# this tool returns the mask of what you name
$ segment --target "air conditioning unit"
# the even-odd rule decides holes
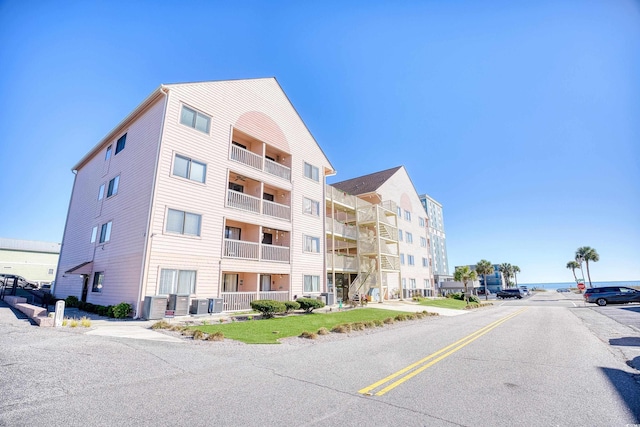
[[[209,300],[207,299],[195,299],[191,301],[191,306],[190,313],[195,315],[206,314],[208,313]]]
[[[167,298],[163,296],[146,296],[144,302],[143,318],[147,320],[152,320],[161,319],[165,316],[165,312],[167,308]]]
[[[172,310],[175,316],[185,316],[189,314],[189,295],[184,295],[170,294],[169,297],[168,310]]]
[[[215,298],[207,300],[209,301],[208,313],[222,313],[223,311],[223,299],[221,298]]]

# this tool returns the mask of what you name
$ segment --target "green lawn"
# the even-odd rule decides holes
[[[255,320],[222,324],[197,326],[191,327],[209,334],[219,331],[223,333],[225,338],[241,341],[250,344],[277,344],[280,338],[299,336],[303,331],[316,332],[322,327],[331,330],[334,326],[345,323],[381,320],[401,314],[407,314],[403,312],[377,309],[363,308],[340,312],[322,313],[316,313],[275,318],[271,319]]]
[[[460,310],[464,309],[466,305],[465,301],[461,300],[457,300],[452,298],[445,298],[447,299],[427,300],[422,300],[419,304],[424,306],[428,306],[444,308],[455,309],[460,309]]]

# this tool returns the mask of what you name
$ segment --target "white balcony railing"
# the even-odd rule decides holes
[[[224,257],[258,260],[259,250],[259,243],[228,239],[224,239]]]
[[[259,292],[222,292],[221,296],[223,300],[223,311],[242,311],[251,310],[251,302],[258,299],[269,299],[286,302],[289,298],[289,291],[261,291]]]
[[[290,182],[291,176],[291,169],[288,167],[280,164],[269,159],[265,158],[264,171],[270,174],[284,179]]]
[[[265,261],[290,262],[290,248],[281,246],[267,245],[263,244],[261,247],[261,259]]]
[[[327,269],[343,270],[354,271],[358,271],[358,261],[356,257],[352,256],[333,254],[327,254]]]
[[[328,231],[334,230],[333,231],[334,234],[348,238],[355,239],[357,238],[357,227],[352,225],[348,225],[332,219],[327,217],[326,225]]]
[[[232,144],[231,149],[230,158],[235,161],[249,166],[262,171],[263,157],[250,151]]]
[[[291,217],[291,210],[290,206],[285,205],[266,200],[263,200],[263,213],[266,215],[277,218],[288,220],[290,221]]]
[[[269,299],[283,302],[289,300],[289,291],[260,291],[259,294],[259,299]]]
[[[224,239],[224,257],[229,258],[235,258],[251,260],[256,260],[282,262],[289,263],[290,261],[290,247],[279,246],[229,239]]]
[[[260,212],[260,199],[237,191],[228,189],[227,192],[227,206],[251,212],[258,213]]]

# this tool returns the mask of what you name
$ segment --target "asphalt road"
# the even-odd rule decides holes
[[[600,308],[584,305],[578,295],[546,293],[515,301],[494,301],[494,306],[459,316],[430,318],[368,333],[315,341],[294,339],[280,345],[252,346],[232,343],[198,342],[169,343],[89,335],[77,331],[37,328],[5,309],[0,309],[0,426],[29,426],[43,424],[54,426],[178,426],[306,425],[343,426],[619,426],[640,423],[640,392],[636,378],[638,371],[628,365],[638,352],[640,332],[611,318]],[[623,311],[634,306],[603,308]]]

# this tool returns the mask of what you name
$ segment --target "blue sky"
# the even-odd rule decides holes
[[[602,259],[590,267],[593,281],[640,279],[640,3],[631,0],[569,1],[504,1],[234,2],[116,1],[90,2],[1,0],[0,6],[0,127],[3,171],[0,177],[0,237],[61,242],[73,179],[70,168],[159,84],[168,83],[275,76],[337,170],[334,182],[402,165],[406,167],[419,193],[427,193],[443,204],[450,265],[473,264],[483,258],[495,263],[509,262],[521,267],[521,283],[572,281],[571,272],[564,267],[579,246],[593,246]]]

